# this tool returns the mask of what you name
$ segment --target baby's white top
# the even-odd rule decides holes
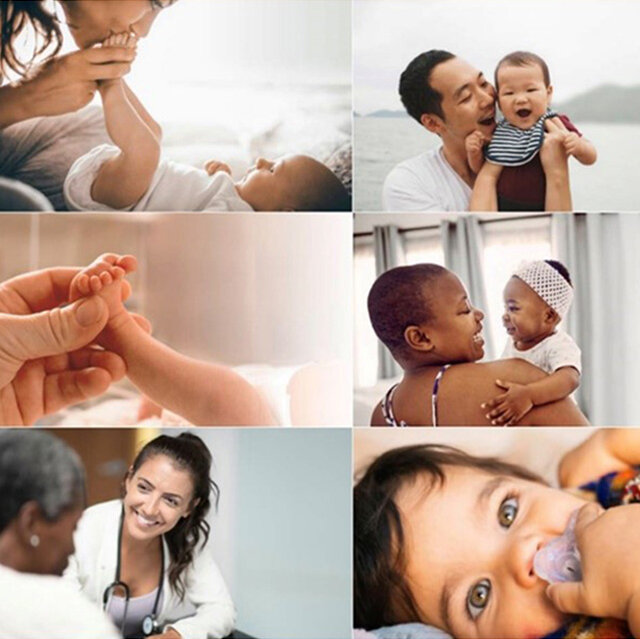
[[[238,196],[232,177],[222,171],[210,176],[203,170],[163,159],[159,164],[149,188],[139,201],[125,210],[132,211],[253,211],[252,207]],[[90,211],[113,211],[110,207],[92,200],[91,187],[102,164],[120,151],[113,145],[101,145],[82,156],[72,165],[64,184],[64,196],[69,210]]]
[[[559,330],[528,350],[522,351],[516,349],[512,339],[508,339],[500,359],[519,358],[528,361],[548,373],[552,373],[560,368],[568,366],[575,368],[581,374],[581,351],[573,339],[565,331]]]
[[[468,211],[471,189],[454,170],[444,156],[441,146],[404,161],[395,166],[387,176],[383,188],[383,203],[385,211]]]

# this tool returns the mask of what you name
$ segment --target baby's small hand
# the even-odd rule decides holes
[[[581,139],[576,132],[568,132],[564,137],[563,142],[565,150],[568,155],[573,155],[577,152],[581,142]]]
[[[130,293],[130,288],[128,284],[123,282],[125,275],[134,271],[137,267],[137,259],[130,255],[121,256],[114,254],[103,254],[90,265],[78,273],[73,279],[70,286],[69,297],[70,303],[80,298],[92,295],[98,295],[104,299],[108,306],[110,319],[122,312],[126,312],[122,303]]]
[[[640,554],[637,543],[640,524],[640,504],[632,504],[603,510],[598,504],[590,503],[579,510],[575,528],[576,542],[580,553],[583,580],[579,582],[556,583],[548,586],[547,593],[558,610],[567,613],[628,620],[634,637],[638,636],[640,584]]]
[[[212,175],[216,173],[221,171],[231,175],[232,172],[230,166],[227,164],[219,161],[213,160],[209,160],[205,165],[205,169],[208,175]]]
[[[497,380],[495,384],[508,392],[499,395],[488,402],[482,404],[481,408],[488,411],[486,418],[491,421],[492,425],[510,426],[515,424],[523,418],[533,407],[533,403],[530,397],[529,388],[525,385]]]
[[[480,170],[484,162],[483,148],[488,141],[489,141],[483,133],[479,131],[474,131],[465,138],[465,147],[467,154],[467,160],[470,168],[477,174]]]

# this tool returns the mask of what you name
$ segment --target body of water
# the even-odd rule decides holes
[[[578,211],[640,211],[640,178],[638,168],[638,150],[640,146],[640,125],[628,124],[575,123],[579,130],[595,145],[598,152],[598,160],[593,166],[584,166],[572,158],[570,162],[571,172],[571,186],[574,208]],[[354,176],[355,207],[357,211],[382,211],[382,185],[387,174],[400,161],[440,145],[439,137],[429,133],[410,118],[389,118],[355,117]]]

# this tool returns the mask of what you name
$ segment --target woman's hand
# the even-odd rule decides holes
[[[125,375],[125,365],[122,359],[113,353],[88,347],[104,327],[108,319],[108,310],[103,300],[97,297],[86,298],[63,308],[59,308],[67,299],[70,282],[79,270],[72,268],[52,268],[17,277],[0,285],[0,425],[29,425],[44,415],[103,393],[112,383]]]
[[[583,577],[582,582],[555,583],[549,586],[546,592],[554,604],[561,612],[601,617],[610,617],[627,620],[635,638],[640,636],[640,555],[637,542],[640,525],[640,504],[632,504],[603,511],[599,505],[591,503],[583,507],[578,514],[575,530],[577,545],[580,552]]]
[[[105,47],[81,50],[51,59],[37,67],[14,87],[3,87],[3,99],[7,104],[0,112],[0,128],[12,123],[38,116],[53,116],[75,111],[87,105],[92,99],[97,89],[97,81],[120,78],[129,72],[135,56],[135,49],[120,47]]]

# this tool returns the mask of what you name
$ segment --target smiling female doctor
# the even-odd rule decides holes
[[[234,628],[235,610],[225,584],[207,546],[210,525],[204,519],[210,507],[210,495],[217,502],[219,489],[210,478],[211,454],[202,441],[194,435],[184,433],[176,437],[163,435],[149,442],[138,454],[125,478],[123,499],[95,505],[84,512],[75,535],[76,553],[70,559],[65,577],[73,581],[90,599],[103,608],[126,638],[150,637],[166,639],[201,639],[226,637]],[[181,618],[179,610],[185,602],[196,608],[195,615]]]

